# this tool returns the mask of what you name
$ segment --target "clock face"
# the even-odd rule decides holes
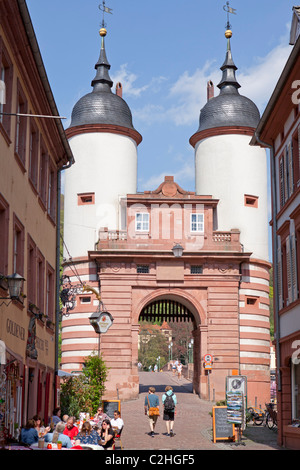
[[[247,382],[246,377],[242,376],[228,376],[227,379],[227,391],[238,392],[242,392],[246,397],[247,393]]]
[[[242,381],[238,379],[234,379],[236,380],[233,380],[231,384],[232,388],[236,390],[240,388],[241,388],[242,382]]]

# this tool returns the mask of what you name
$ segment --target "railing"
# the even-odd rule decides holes
[[[96,249],[107,248],[129,249],[128,248],[134,249],[143,242],[144,248],[149,249],[159,248],[159,246],[167,247],[168,240],[164,239],[156,239],[150,235],[152,233],[144,233],[140,236],[137,232],[131,239],[126,230],[109,230],[106,228],[99,230],[99,238]],[[225,250],[242,252],[242,248],[240,242],[240,232],[236,229],[229,231],[213,231],[211,236],[204,234],[203,243],[200,249],[207,250]],[[192,238],[189,233],[188,236],[183,236],[181,243],[184,245],[191,246]],[[170,248],[172,248],[172,240],[169,240]]]
[[[230,243],[231,241],[231,232],[213,232],[213,234],[212,238],[213,242],[219,243],[228,242]]]

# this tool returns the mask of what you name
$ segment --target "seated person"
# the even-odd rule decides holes
[[[73,417],[69,417],[67,420],[65,428],[63,434],[68,436],[71,440],[75,438],[78,434],[79,432],[78,428],[74,425],[74,419]]]
[[[115,434],[113,429],[112,428],[111,423],[109,419],[104,419],[102,423],[102,427],[100,431],[100,439],[99,443],[101,447],[105,450],[113,450],[114,446],[114,436]]]
[[[49,425],[52,429],[54,429],[56,425],[60,422],[61,422],[61,409],[62,408],[58,407],[53,410],[53,414],[50,420]]]
[[[32,420],[28,420],[25,427],[21,429],[21,442],[28,445],[31,445],[38,442],[38,432],[35,428],[35,422],[32,418]]]
[[[65,428],[65,423],[61,422],[57,424],[53,433],[47,433],[45,436],[45,442],[48,443],[56,443],[60,441],[62,443],[62,447],[71,448],[72,444],[70,438],[64,434],[63,435]]]
[[[76,437],[75,446],[81,445],[99,445],[99,440],[100,438],[98,432],[92,428],[91,424],[87,421],[83,423],[81,430],[79,433]]]
[[[99,406],[96,414],[93,419],[96,424],[101,428],[102,424],[102,421],[105,419],[110,419],[108,415],[105,412],[104,414],[103,407],[101,406]]]
[[[114,431],[115,431],[116,437],[120,437],[124,423],[122,419],[121,420],[121,415],[120,411],[114,411],[114,417],[115,418],[111,419],[111,424]]]

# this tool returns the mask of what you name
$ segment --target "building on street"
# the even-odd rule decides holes
[[[299,149],[300,135],[299,95],[300,57],[300,39],[299,35],[300,19],[300,7],[294,7],[292,20],[290,40],[291,52],[276,86],[259,123],[251,143],[270,149],[272,192],[272,216],[274,283],[274,307],[275,325],[278,409],[279,422],[278,435],[279,443],[291,448],[300,449],[300,403],[299,399],[300,377],[300,304],[299,294],[300,280],[300,153]]]
[[[58,266],[59,219],[60,199],[60,171],[73,163],[73,157],[60,120],[51,118],[58,114],[25,0],[2,0],[0,4],[0,63],[1,77],[0,132],[0,288],[1,400],[1,432],[5,426],[8,435],[13,436],[16,430],[37,412],[47,422],[55,404],[56,396],[55,384],[57,368],[56,305],[56,290]],[[9,289],[10,275],[17,275],[22,278],[21,294],[12,293]]]

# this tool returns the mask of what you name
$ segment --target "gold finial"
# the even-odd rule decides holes
[[[225,32],[225,37],[228,39],[232,37],[232,31],[229,29],[228,28]]]
[[[105,37],[107,33],[107,31],[103,26],[99,31],[99,33],[101,37]]]

